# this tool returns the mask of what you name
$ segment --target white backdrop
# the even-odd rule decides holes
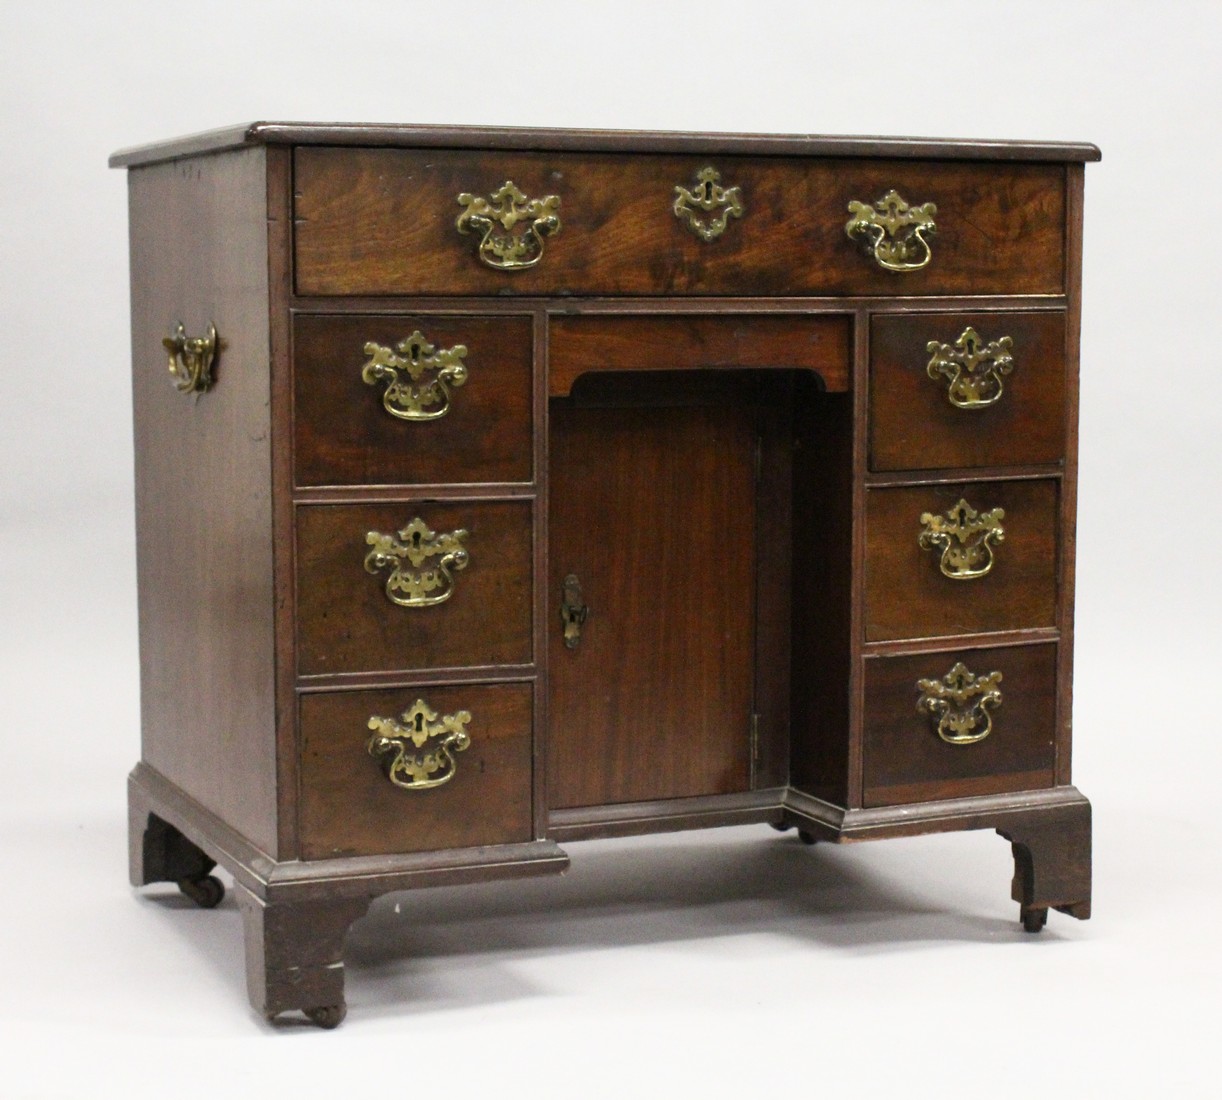
[[[0,9],[0,730],[0,923],[9,993],[0,1006],[6,1097],[245,1095],[276,1080],[303,1096],[450,1085],[456,1096],[494,1087],[500,1095],[646,1096],[853,1088],[863,1095],[1126,1095],[1205,1079],[1221,969],[1215,937],[1222,865],[1208,825],[1222,756],[1214,717],[1219,641],[1217,302],[1215,193],[1222,175],[1215,126],[1222,89],[1222,6],[1215,0],[1151,3],[870,0],[870,4],[688,2],[199,2],[131,0],[101,4],[8,0]],[[124,775],[138,755],[125,178],[104,165],[114,148],[257,118],[1082,140],[1098,143],[1105,159],[1087,168],[1084,298],[1075,781],[1096,805],[1095,919],[1084,925],[1054,914],[1042,937],[1022,937],[1008,895],[1008,846],[985,833],[809,852],[763,828],[573,846],[574,871],[563,880],[414,895],[382,902],[350,938],[349,1021],[338,1033],[262,1025],[245,1007],[236,909],[199,913],[152,889],[136,898],[125,884]]]

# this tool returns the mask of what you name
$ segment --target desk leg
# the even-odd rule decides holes
[[[133,798],[130,805],[129,836],[129,872],[132,885],[140,886],[158,882],[174,882],[182,893],[203,908],[214,908],[224,896],[224,887],[220,880],[211,874],[217,863],[177,829],[150,811],[143,801]]]
[[[1028,932],[1038,932],[1046,922],[1048,909],[1053,908],[1079,919],[1089,919],[1091,902],[1091,813],[1089,804],[1080,804],[1029,818],[1017,824],[997,829],[998,833],[1011,842],[1015,865],[1011,897],[1020,904],[1022,923]]]
[[[283,1012],[301,1010],[317,1025],[330,1029],[341,1023],[346,1013],[342,951],[344,938],[350,925],[366,913],[372,899],[367,897],[271,904],[267,904],[238,883],[234,887],[244,918],[248,994],[253,1008],[269,1019]]]

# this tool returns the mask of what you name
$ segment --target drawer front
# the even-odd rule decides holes
[[[1058,483],[1054,479],[870,489],[867,495],[866,632],[868,642],[1056,626],[1058,539]]]
[[[933,162],[900,160],[704,157],[300,147],[295,154],[295,246],[297,291],[303,295],[526,294],[1052,294],[1064,290],[1065,174],[1062,165]],[[893,191],[914,207],[935,204],[936,232],[928,237],[933,257],[922,269],[898,273],[882,267],[867,247],[872,231],[849,238],[850,202],[872,207]],[[724,214],[729,199],[707,211],[687,201],[690,220],[675,213],[679,187],[700,198],[699,173],[715,168],[723,189],[738,188],[741,215]],[[456,222],[480,201],[503,220],[487,219],[460,234]],[[552,196],[560,201],[515,220],[508,230],[501,222]],[[493,195],[509,180],[525,199]],[[490,248],[498,239],[521,247],[518,255]],[[711,232],[724,220],[724,231],[705,241],[689,222]],[[506,271],[489,265],[504,262],[532,265]]]
[[[1065,314],[1051,313],[940,313],[874,317],[871,327],[869,443],[871,469],[876,471],[1060,463],[1065,455]]]
[[[532,477],[532,319],[520,316],[296,315],[293,327],[295,464],[297,484],[306,486],[504,482],[529,482]]]
[[[850,388],[852,333],[849,317],[790,314],[736,314],[727,312],[709,315],[629,316],[591,315],[551,319],[548,340],[549,396],[567,396],[581,377],[602,372],[667,372],[701,370],[708,374],[725,369],[775,369],[808,370],[817,373],[826,392],[844,392]],[[659,388],[667,383],[660,377]]]
[[[532,507],[530,503],[423,502],[369,505],[304,505],[297,510],[298,672],[311,674],[531,663]],[[372,532],[388,537],[376,545],[368,541]],[[371,559],[381,546],[385,549],[381,561]],[[394,601],[413,601],[412,607]]]
[[[1056,644],[1046,644],[865,659],[864,806],[871,807],[1050,787],[1054,782]],[[947,737],[982,738],[953,743],[939,734],[939,724]]]
[[[302,695],[299,708],[301,744],[299,834],[303,859],[410,852],[529,841],[532,834],[532,690],[529,684],[453,686]]]

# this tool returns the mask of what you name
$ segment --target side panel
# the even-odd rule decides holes
[[[143,759],[151,766],[266,852],[276,854],[273,578],[271,502],[267,229],[264,149],[256,148],[132,170],[129,179],[133,332],[133,371]],[[179,393],[169,375],[162,340],[180,320],[193,337],[215,324],[221,343],[211,390],[198,396]]]

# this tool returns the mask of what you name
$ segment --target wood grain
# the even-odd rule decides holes
[[[793,473],[793,534],[791,783],[796,787],[828,801],[846,806],[849,795],[850,700],[853,521],[853,399],[851,395],[819,395],[809,392],[795,395]]]
[[[824,388],[831,391],[848,390],[850,329],[848,317],[796,315],[717,315],[675,316],[608,316],[556,317],[551,320],[549,344],[549,396],[568,396],[576,379],[586,373],[610,371],[666,371],[736,369],[805,369],[817,373]]]
[[[1059,312],[922,314],[876,317],[871,322],[870,413],[870,468],[875,471],[1061,463],[1066,451],[1064,412],[1066,396],[1065,313]],[[981,409],[960,409],[947,400],[947,381],[929,378],[927,345],[931,340],[951,345],[971,325],[987,342],[1009,335],[1013,341],[1014,370],[1003,380],[1004,390],[997,403]]]
[[[259,121],[119,150],[108,159],[111,167],[130,166],[261,143],[279,146],[319,145],[524,150],[613,150],[636,153],[728,153],[760,155],[886,157],[1012,161],[1070,162],[1099,161],[1101,151],[1090,143],[967,139],[914,139],[909,137],[668,132],[610,129],[552,129],[517,127]]]
[[[309,694],[300,701],[301,755],[300,847],[306,859],[415,852],[529,841],[532,835],[531,684],[473,685]],[[420,698],[441,715],[469,710],[470,747],[456,755],[457,767],[453,778],[442,786],[418,791],[400,789],[386,778],[378,761],[367,753],[368,721],[372,715],[396,719]]]
[[[495,153],[448,150],[301,148],[295,152],[296,286],[301,295],[370,294],[644,294],[1057,294],[1064,290],[1065,170],[1059,165],[747,158],[723,156],[714,161],[726,186],[741,186],[747,212],[711,244],[700,240],[672,213],[676,185],[691,186],[708,158],[577,153]],[[512,273],[489,268],[476,257],[479,236],[458,234],[459,193],[489,195],[510,178],[527,196],[559,195],[563,230],[546,240],[545,256],[537,266]],[[939,211],[933,262],[921,271],[901,275],[881,269],[845,231],[849,201],[875,202],[895,188],[911,203],[935,202]]]
[[[1048,787],[1053,784],[1056,681],[1056,645],[1045,644],[865,659],[864,804],[872,807]],[[960,660],[977,676],[1001,670],[1002,703],[994,712],[994,729],[986,739],[971,745],[950,745],[939,738],[929,716],[918,711],[918,679],[940,679]]]
[[[532,334],[530,317],[448,317],[395,314],[351,316],[297,314],[294,320],[294,401],[296,481],[301,486],[342,485],[435,484],[461,482],[530,482],[532,478]],[[368,386],[361,377],[366,341],[393,348],[417,329],[438,349],[466,345],[467,380],[453,391],[447,415],[431,421],[410,422],[395,418],[382,407],[382,384]]]
[[[298,510],[297,555],[298,657],[300,674],[422,669],[469,665],[531,664],[532,506],[528,503],[500,503],[407,501],[395,504],[301,506]],[[454,594],[442,604],[412,609],[393,604],[384,591],[389,569],[373,576],[364,569],[367,531],[389,534],[401,529],[417,515],[436,533],[467,529],[468,566],[455,574]]]
[[[558,610],[565,575],[578,576],[589,611],[577,650],[564,647],[559,614],[553,620],[550,646],[549,805],[551,809],[744,791],[749,788],[755,592],[755,436],[752,410],[718,406],[578,409],[553,401],[551,431],[550,583]]]
[[[1058,566],[1058,481],[1047,479],[898,488],[870,489],[867,494],[866,639],[874,641],[1055,626]],[[920,547],[921,514],[945,515],[962,498],[980,513],[1002,507],[1004,539],[994,547],[994,567],[983,577],[964,580],[949,579],[940,571],[941,552]]]
[[[268,853],[277,851],[272,540],[268,344],[267,220],[264,184],[265,149],[253,148],[192,163],[172,163],[131,172],[130,178],[132,349],[143,759]],[[199,397],[181,394],[172,383],[161,341],[179,320],[196,336],[214,322],[222,344],[214,369],[215,387]]]

